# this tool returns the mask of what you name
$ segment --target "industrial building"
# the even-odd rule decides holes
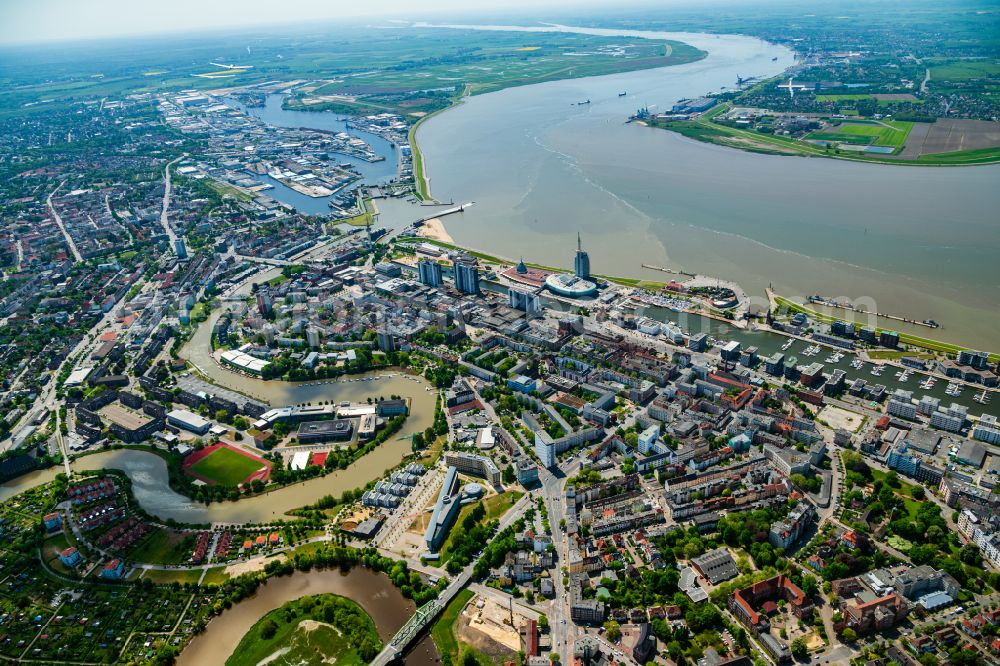
[[[207,434],[211,426],[211,422],[192,412],[180,409],[176,409],[167,413],[166,418],[168,423],[199,435],[203,435]]]

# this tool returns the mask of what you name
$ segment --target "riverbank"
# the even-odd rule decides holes
[[[715,123],[714,119],[734,108],[728,103],[723,103],[691,120],[646,120],[641,123],[649,127],[671,131],[702,142],[761,154],[824,158],[896,166],[980,166],[1000,163],[1000,147],[920,155],[912,158],[893,157],[877,154],[848,153],[830,149],[798,139],[772,134],[763,134],[754,130],[732,127]]]
[[[268,663],[278,658],[295,663],[305,663],[316,660],[350,666],[366,664],[381,650],[381,643],[373,619],[355,602],[343,596],[328,593],[307,596],[291,601],[268,613],[253,625],[226,661],[226,666],[254,666],[259,663]]]
[[[250,574],[259,583],[252,595],[239,601],[210,621],[203,632],[192,640],[180,655],[177,665],[223,664],[234,652],[251,627],[267,614],[287,603],[309,595],[332,594],[351,599],[373,619],[381,642],[386,642],[404,625],[419,605],[436,594],[433,590],[421,585],[413,590],[417,603],[402,594],[401,587],[409,584],[409,573],[404,562],[400,570],[399,562],[379,555],[370,550],[361,551],[351,548],[328,548],[310,553],[296,554],[295,561],[271,562],[263,574]],[[437,655],[430,638],[424,638],[415,645],[407,657],[407,662],[421,666],[435,664]]]
[[[461,104],[463,99],[469,93],[467,85],[461,96],[452,99],[447,106],[422,116],[409,128],[407,137],[411,151],[415,194],[419,200],[427,202],[437,202],[430,190],[430,180],[428,176],[424,157],[417,140],[417,132],[422,124],[444,112]]]
[[[442,221],[438,218],[433,218],[423,222],[422,226],[417,229],[417,236],[424,238],[449,244],[454,244],[454,240],[446,230]]]
[[[954,355],[963,350],[973,349],[968,346],[945,342],[911,334],[900,332],[900,342],[926,350]],[[818,321],[829,323],[839,319],[797,303],[785,297],[779,296],[769,289],[765,291],[774,309],[779,304],[798,312],[802,312]],[[656,294],[661,294],[666,284],[653,281],[602,275],[601,278],[613,283]],[[507,264],[514,264],[512,260],[489,254],[450,242],[429,239],[425,241],[449,249],[459,250],[488,262]],[[685,315],[705,317],[738,329],[744,329],[748,326],[745,321],[734,321],[719,313],[699,307],[686,311]],[[531,267],[549,271],[562,272],[568,269],[536,264],[527,264]],[[712,284],[712,278],[704,276],[697,276],[699,283]],[[1000,355],[991,352],[990,358],[993,363],[1000,361]],[[877,330],[896,330],[879,326]],[[734,282],[728,285],[739,287]],[[775,331],[775,335],[784,335]]]

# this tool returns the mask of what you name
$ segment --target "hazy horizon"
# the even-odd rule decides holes
[[[82,3],[71,0],[39,0],[32,3],[4,3],[0,8],[0,46],[11,46],[170,34],[228,29],[250,29],[264,25],[292,25],[311,21],[334,22],[338,20],[388,19],[411,20],[445,13],[471,15],[492,11],[506,13],[512,10],[541,10],[590,9],[605,6],[595,0],[544,0],[541,4],[528,0],[488,0],[471,8],[462,0],[429,0],[417,6],[403,0],[381,0],[361,6],[338,7],[322,0],[294,0],[291,4],[268,2],[261,0],[216,0],[209,3],[193,0],[175,0],[171,3],[154,5],[123,0],[88,0]]]

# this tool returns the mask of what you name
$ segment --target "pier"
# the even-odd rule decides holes
[[[693,278],[697,276],[695,274],[679,270],[676,270],[649,264],[642,263],[640,267],[644,268],[670,274],[680,275]]]
[[[423,217],[413,223],[418,225],[432,219],[439,218],[458,213],[464,212],[464,210],[474,205],[475,202],[467,202],[467,203],[440,211],[434,214]]]
[[[856,307],[851,304],[845,304],[839,303],[831,299],[827,299],[818,295],[809,296],[808,302],[838,309],[846,310],[866,315],[874,315],[882,318],[899,321],[905,323],[923,326],[933,329],[941,327],[938,323],[931,319],[919,321],[904,317],[876,311],[872,312]]]

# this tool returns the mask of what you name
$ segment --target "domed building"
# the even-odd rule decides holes
[[[470,499],[479,499],[485,494],[485,490],[481,484],[475,482],[471,482],[463,485],[462,492],[464,497]]]
[[[573,274],[554,274],[547,277],[545,283],[546,287],[553,293],[563,296],[576,299],[595,295],[597,292],[597,286],[594,282],[579,277]]]

